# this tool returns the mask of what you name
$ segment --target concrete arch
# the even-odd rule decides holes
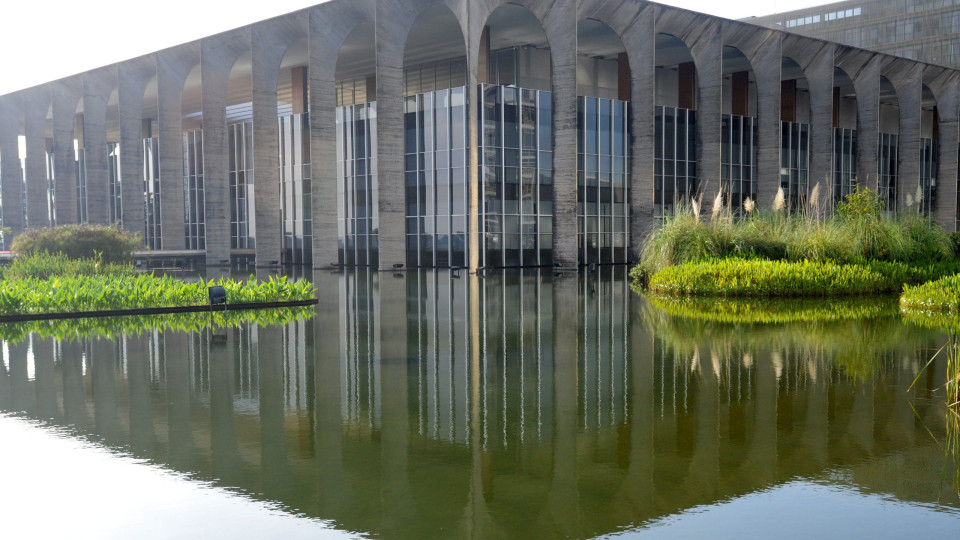
[[[54,148],[56,173],[56,218],[58,225],[78,223],[77,208],[77,174],[74,141],[79,136],[75,133],[76,125],[76,113],[82,94],[82,81],[80,77],[74,77],[56,82],[53,88],[53,108]]]
[[[879,96],[881,61],[882,55],[875,53],[844,46],[837,46],[836,65],[849,75],[857,94],[857,133],[879,133]],[[878,172],[878,137],[858,137],[857,166],[858,184],[869,185],[876,180]]]
[[[119,64],[118,69],[119,119],[121,154],[121,168],[122,184],[128,188],[122,191],[122,223],[127,230],[136,233],[143,233],[145,229],[145,215],[143,182],[142,119],[143,100],[147,85],[156,74],[156,62],[152,56],[146,56]]]
[[[794,60],[801,68],[807,80],[810,94],[810,123],[811,129],[810,152],[812,156],[822,156],[831,155],[833,151],[833,101],[835,45],[831,43],[818,41],[811,44],[811,40],[792,34],[782,34],[782,54]],[[822,182],[829,186],[832,173],[832,168],[829,160],[812,159],[809,167],[810,189]]]
[[[924,83],[929,87],[937,102],[938,130],[940,142],[938,189],[941,193],[938,197],[935,219],[948,231],[956,231],[958,220],[957,204],[960,192],[957,185],[958,171],[958,154],[949,149],[956,148],[960,142],[958,131],[958,107],[960,107],[960,76],[948,69],[935,66],[925,66],[923,75]]]
[[[42,86],[23,91],[18,94],[23,112],[23,134],[25,138],[24,175],[27,204],[25,217],[27,226],[32,229],[49,227],[48,207],[47,156],[47,145],[46,126],[48,113],[51,109],[51,94],[49,86]]]
[[[330,2],[310,8],[308,34],[308,61],[311,158],[315,163],[336,163],[336,114],[337,100],[334,88],[337,78],[337,66],[343,47],[351,33],[363,26],[376,27],[376,9],[374,0],[360,0],[353,2]],[[338,237],[330,232],[338,230],[337,185],[336,167],[312,167],[313,228],[325,234],[313,234],[313,258],[315,268],[338,259]]]
[[[22,127],[22,114],[20,105],[13,95],[0,99],[0,175],[3,193],[7,194],[8,200],[22,200],[21,166],[19,152],[19,134]],[[23,231],[24,227],[23,213],[18,205],[13,209],[9,204],[3,218],[3,226],[11,229],[11,237],[16,235]],[[9,249],[9,242],[12,238],[6,238],[5,243],[5,249]]]

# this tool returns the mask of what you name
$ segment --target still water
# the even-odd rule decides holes
[[[960,537],[960,515],[953,456],[946,453],[945,362],[937,360],[920,372],[947,336],[901,322],[894,309],[876,309],[870,319],[774,324],[721,323],[671,316],[630,291],[623,268],[576,275],[506,272],[475,279],[446,272],[314,274],[320,302],[312,317],[275,326],[242,323],[222,329],[152,330],[113,337],[25,337],[4,342],[0,376],[0,537],[234,538],[367,536],[389,538],[590,537],[615,535],[663,538],[829,537]]]

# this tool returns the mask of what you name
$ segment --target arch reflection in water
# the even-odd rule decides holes
[[[223,330],[151,331],[110,340],[31,338],[4,343],[0,375],[0,408],[69,427],[78,435],[278,504],[291,511],[334,521],[344,529],[394,537],[505,536],[592,536],[650,524],[687,510],[779,486],[798,478],[876,493],[904,504],[930,504],[955,517],[960,502],[938,482],[945,457],[929,434],[944,439],[944,400],[935,394],[945,378],[945,364],[935,360],[909,394],[907,388],[944,336],[910,326],[883,312],[869,320],[761,325],[706,322],[669,315],[629,291],[624,269],[603,267],[576,277],[529,271],[455,277],[449,271],[317,273],[314,277],[320,296],[315,318],[274,326],[243,323]]]

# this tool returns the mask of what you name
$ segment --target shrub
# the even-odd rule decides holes
[[[96,259],[106,263],[118,263],[130,260],[132,252],[140,246],[141,242],[138,235],[110,226],[82,224],[78,225],[67,225],[44,229],[36,229],[24,232],[13,240],[12,251],[19,255],[29,255],[37,253],[61,254],[71,259]]]
[[[900,263],[878,262],[844,265],[827,262],[798,262],[732,259],[713,261],[703,261],[668,267],[653,275],[649,281],[649,289],[656,293],[672,295],[736,296],[745,297],[793,297],[800,296],[815,297],[899,293],[904,284],[915,284],[956,272],[960,267],[956,263],[915,267]]]

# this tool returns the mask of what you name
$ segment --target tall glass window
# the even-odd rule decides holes
[[[146,138],[142,140],[143,158],[143,168],[145,219],[144,244],[151,249],[162,249],[160,193],[159,154],[158,138]]]
[[[122,195],[120,175],[120,148],[118,143],[108,143],[108,197],[109,221],[113,224],[122,222]]]
[[[920,206],[920,210],[923,215],[929,216],[933,216],[936,211],[937,205],[937,180],[939,164],[939,141],[935,139],[922,138],[921,141],[921,157],[920,186],[921,198],[918,202]]]
[[[722,117],[721,150],[721,188],[724,195],[724,202],[732,209],[736,211],[740,209],[747,198],[756,201],[756,187],[755,174],[757,139],[757,119],[753,117],[725,114]]]
[[[630,178],[628,120],[629,102],[589,97],[578,97],[578,251],[580,264],[604,263],[625,263],[627,259]]]
[[[280,193],[282,224],[283,229],[282,244],[283,262],[287,264],[312,264],[312,199],[309,127],[309,115],[305,113],[279,117],[280,149]],[[252,195],[252,183],[250,184],[248,193]]]
[[[480,176],[482,184],[481,218],[482,262],[483,267],[504,267],[553,265],[553,177],[552,96],[550,92],[512,87],[481,85],[480,124]]]
[[[88,222],[87,205],[87,186],[85,170],[85,150],[81,148],[76,148],[75,154],[77,177],[77,194],[77,215],[79,224]]]
[[[657,106],[655,110],[655,136],[654,165],[655,169],[654,204],[656,218],[663,218],[673,213],[677,204],[690,199],[700,189],[697,176],[696,121],[696,111],[680,108]]]
[[[183,133],[184,181],[185,227],[186,249],[200,250],[205,249],[205,225],[204,198],[202,129]]]
[[[857,131],[852,129],[834,128],[833,175],[832,195],[835,203],[843,201],[847,195],[851,193],[856,182],[857,170],[856,166],[857,144]]]
[[[790,122],[781,122],[781,166],[780,170],[781,180],[780,185],[784,192],[789,211],[796,211],[801,209],[809,191],[809,124]]]
[[[883,203],[886,210],[897,211],[898,171],[898,135],[881,133],[879,137],[878,159],[879,171],[878,196]]]
[[[405,132],[406,250],[407,266],[442,267],[467,265],[467,238],[468,186],[467,173],[467,129],[466,86],[407,96],[405,106]]]
[[[53,152],[46,152],[46,167],[47,189],[47,201],[48,223],[51,227],[56,226],[55,185],[55,157]]]
[[[377,177],[376,102],[339,106],[336,113],[337,138],[338,224],[339,263],[348,266],[377,266],[378,262]]]
[[[254,191],[253,184],[254,176],[252,128],[252,120],[228,125],[228,153],[229,173],[231,249],[255,249],[255,236]]]

